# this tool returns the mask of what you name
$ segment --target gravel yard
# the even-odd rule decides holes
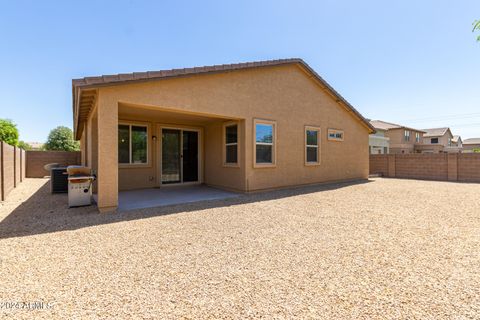
[[[47,179],[26,179],[0,207],[0,318],[7,315],[17,319],[92,318],[134,319],[187,318],[286,318],[365,319],[378,318],[459,319],[480,318],[480,184],[437,182],[378,178],[365,183],[316,186],[241,196],[237,198],[103,215],[97,214],[94,207],[67,209],[67,195],[50,195]],[[37,301],[45,303],[37,309],[19,303]]]

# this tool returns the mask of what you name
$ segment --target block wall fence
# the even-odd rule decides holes
[[[6,199],[7,195],[25,179],[26,175],[26,154],[25,150],[19,148],[8,144],[0,140],[0,200],[2,201]]]
[[[70,152],[66,151],[36,151],[30,150],[26,152],[26,177],[31,178],[41,178],[45,176],[49,176],[50,172],[46,171],[43,167],[47,164],[54,163],[58,163],[60,166],[77,165],[81,164],[81,152],[79,151]]]
[[[38,178],[46,176],[50,174],[48,171],[44,170],[43,166],[50,163],[57,163],[63,166],[73,165],[77,165],[81,163],[81,152],[49,151],[27,151],[0,141],[0,201],[4,201],[10,192],[20,184],[26,177],[31,178]]]
[[[380,174],[385,177],[389,177],[419,179],[446,181],[480,182],[480,154],[472,153],[464,153],[454,154],[441,153],[437,154],[394,154],[370,155],[370,174]]]

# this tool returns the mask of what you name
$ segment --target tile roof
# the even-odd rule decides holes
[[[117,84],[134,81],[162,79],[164,78],[209,73],[232,71],[242,69],[253,68],[286,64],[297,63],[306,64],[302,59],[294,58],[289,59],[283,59],[262,61],[219,65],[195,67],[187,68],[164,70],[155,71],[137,72],[121,74],[107,75],[87,77],[72,80],[72,85],[75,87],[83,87],[105,85]]]
[[[397,124],[392,123],[384,121],[378,120],[371,120],[370,123],[375,129],[385,130],[398,129],[406,129],[421,132],[425,132],[422,130],[416,129]]]
[[[422,130],[426,132],[424,135],[424,137],[437,137],[445,135],[446,133],[449,129],[448,127],[444,127],[442,128],[436,128],[424,129]]]
[[[327,89],[335,98],[339,102],[343,102],[347,109],[351,110],[353,114],[373,132],[375,131],[374,127],[345,99],[305,62],[299,58],[291,58],[289,59],[282,59],[230,64],[197,67],[177,69],[129,73],[125,74],[107,75],[80,78],[72,80],[73,108],[75,118],[75,97],[80,90],[88,88],[95,88],[103,86],[107,86],[125,84],[133,82],[151,81],[175,77],[203,74],[212,73],[229,72],[244,69],[251,69],[263,67],[291,64],[299,64]]]
[[[469,138],[471,139],[467,139],[463,140],[463,145],[468,144],[466,145],[471,144],[480,144],[480,138]]]

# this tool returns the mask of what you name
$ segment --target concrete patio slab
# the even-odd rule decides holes
[[[171,186],[159,188],[124,191],[119,192],[119,201],[118,210],[121,211],[171,205],[209,200],[216,200],[230,198],[239,196],[241,194],[226,191],[203,185],[191,185],[187,186]]]

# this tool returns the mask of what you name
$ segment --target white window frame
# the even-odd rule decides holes
[[[117,129],[118,131],[118,126],[122,125],[126,125],[129,126],[129,163],[120,163],[118,160],[118,166],[121,167],[129,167],[127,168],[134,167],[145,167],[150,166],[150,125],[146,123],[132,122],[119,121],[118,124]],[[147,130],[147,141],[146,148],[147,162],[145,163],[133,163],[132,160],[132,126],[139,127],[145,127]],[[117,130],[117,134],[118,136],[118,132]]]
[[[339,129],[337,129],[329,128],[327,131],[327,136],[328,140],[333,141],[340,141],[338,142],[344,141],[345,136],[344,135],[344,131]],[[336,135],[337,133],[341,133],[342,137],[343,138],[337,138]],[[334,137],[330,137],[330,134],[334,134],[336,136]]]
[[[226,167],[239,167],[240,150],[239,146],[240,132],[240,127],[239,122],[233,121],[229,122],[227,122],[223,124],[223,155],[222,153],[223,161],[223,166]],[[235,143],[226,143],[226,128],[231,126],[237,126],[237,142]],[[231,145],[236,145],[237,149],[237,161],[234,163],[230,163],[226,161],[227,150],[227,146],[233,146]]]
[[[419,143],[420,141],[420,134],[421,133],[417,132],[415,134],[416,139],[415,137],[416,140],[415,141]]]
[[[259,119],[254,119],[253,122],[253,168],[269,168],[276,167],[276,151],[277,129],[277,125],[276,121]],[[272,139],[272,143],[260,143],[256,142],[256,125],[259,124],[272,125],[272,131],[273,135]],[[256,163],[256,145],[272,145],[272,163]]]
[[[410,130],[404,130],[404,141],[409,142],[410,140]]]
[[[305,136],[304,144],[305,146],[305,165],[308,166],[313,166],[320,165],[321,161],[321,129],[320,127],[312,126],[305,126],[304,132]],[[316,131],[317,133],[317,145],[309,145],[307,144],[307,140],[308,134],[307,136],[307,131]],[[307,156],[307,149],[310,147],[316,147],[317,149],[317,161],[313,162],[312,161],[308,161]]]

